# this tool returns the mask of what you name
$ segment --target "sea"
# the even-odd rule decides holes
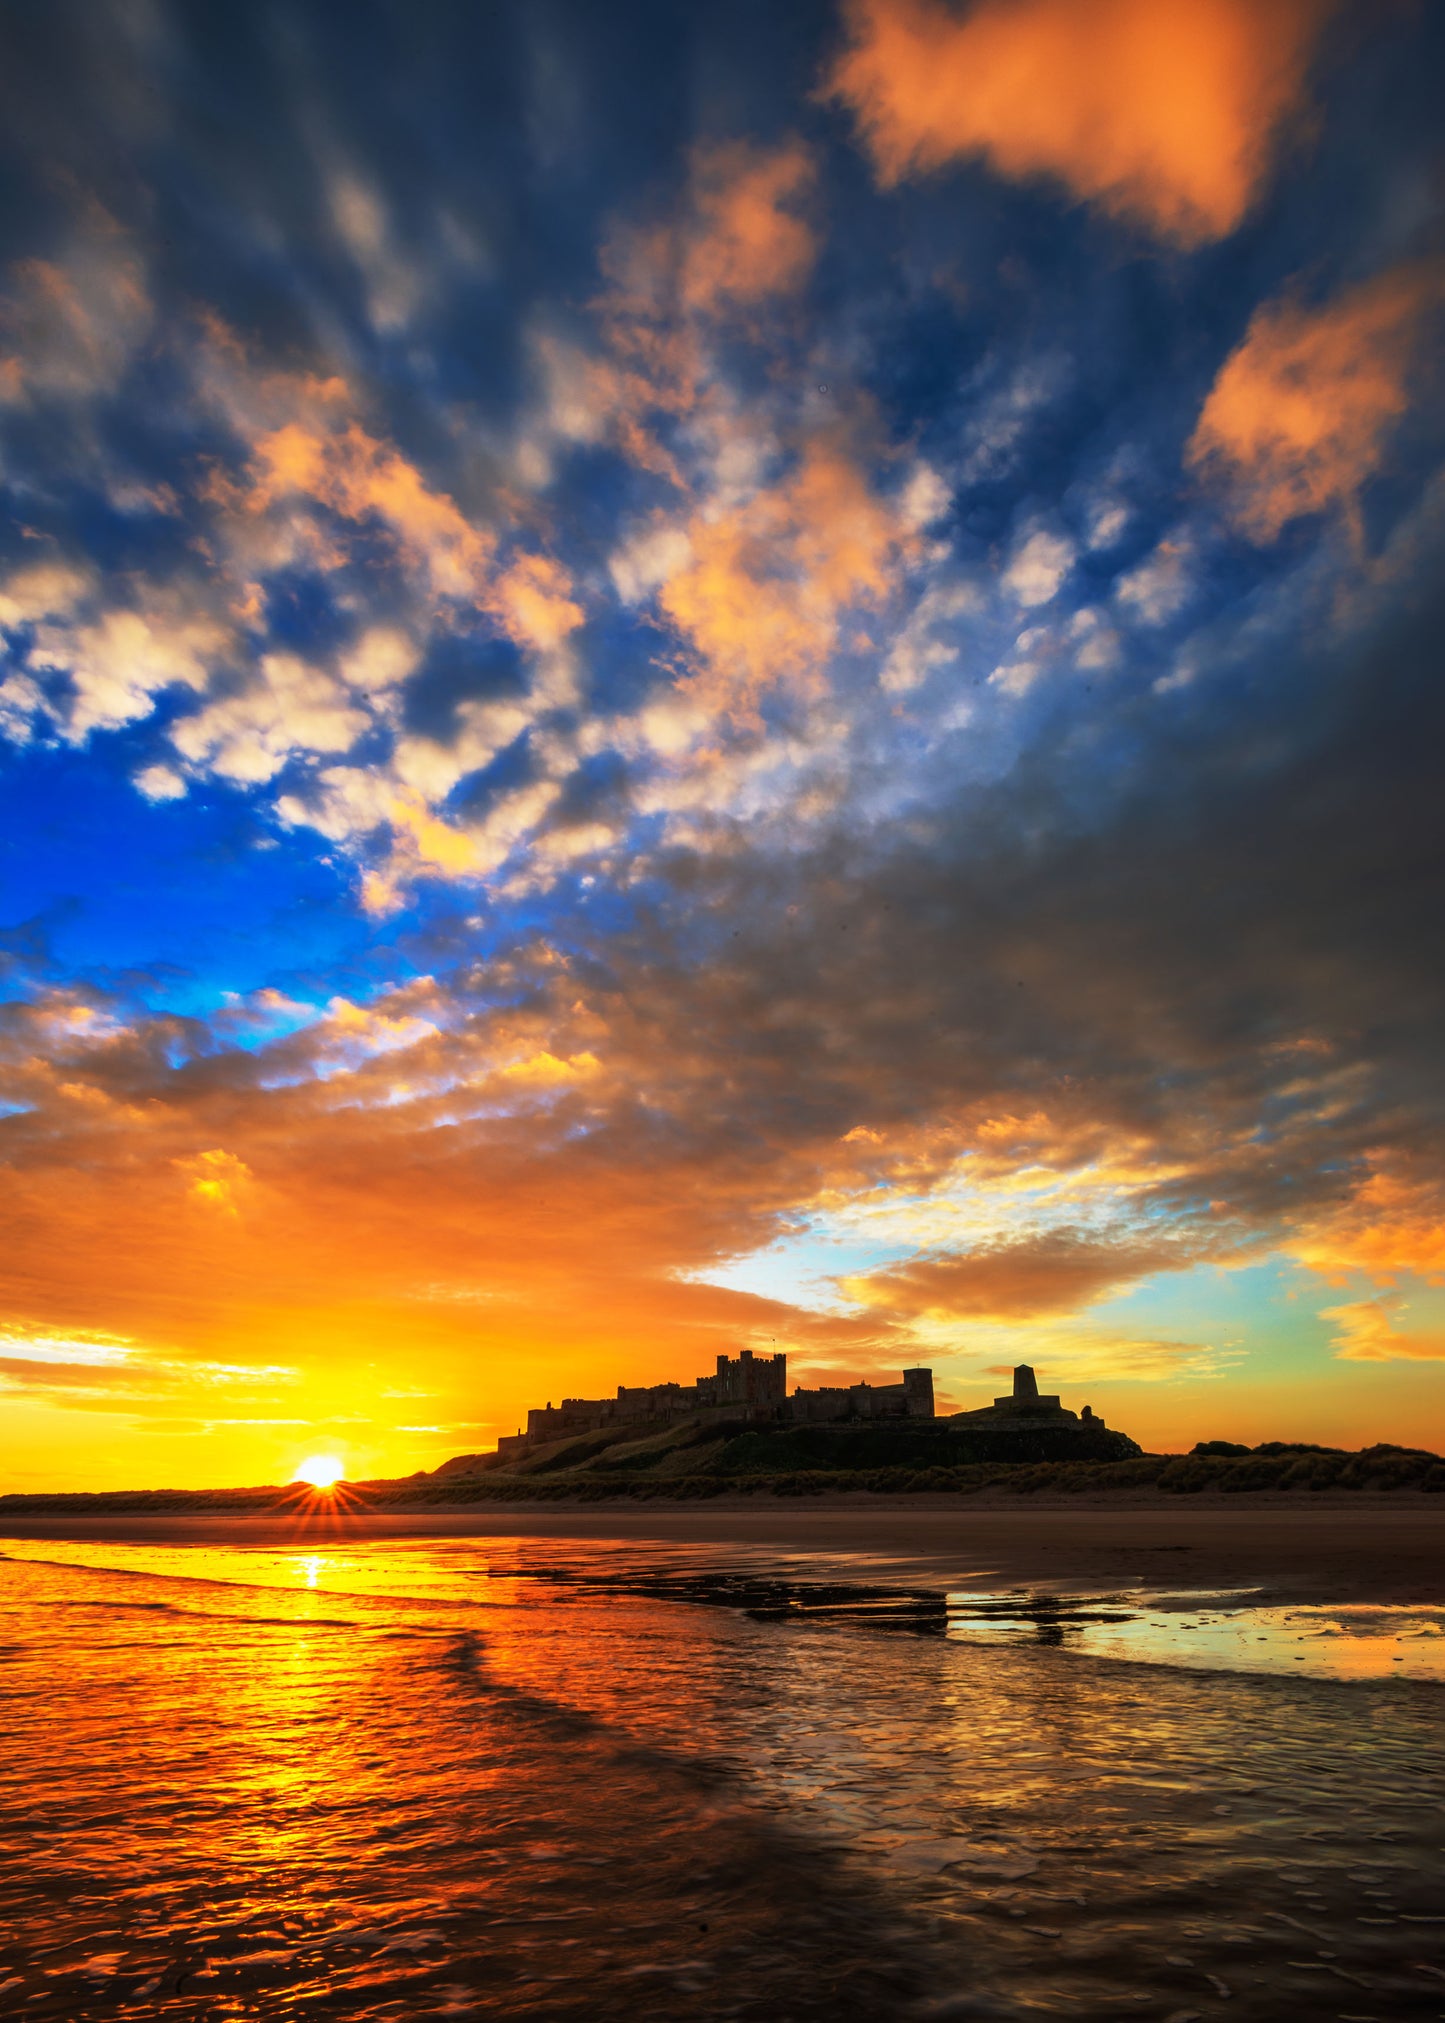
[[[901,1581],[884,1561],[741,1546],[478,1536],[253,1544],[0,1541],[0,2014],[42,2019],[713,2019],[1151,2018],[1164,2023],[1445,2018],[1445,1617],[1437,1608],[1283,1608],[1248,1590],[991,1588],[942,1563]]]

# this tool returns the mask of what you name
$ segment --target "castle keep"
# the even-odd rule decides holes
[[[615,1397],[596,1400],[572,1399],[529,1410],[525,1432],[498,1439],[497,1455],[506,1460],[517,1459],[549,1443],[580,1434],[662,1424],[702,1417],[754,1423],[824,1423],[845,1419],[934,1418],[932,1372],[927,1369],[905,1370],[900,1383],[877,1386],[866,1384],[786,1392],[786,1355],[758,1356],[745,1349],[735,1358],[718,1355],[715,1373],[685,1385],[673,1381],[644,1387],[619,1386]]]

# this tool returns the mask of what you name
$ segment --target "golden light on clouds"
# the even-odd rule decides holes
[[[855,0],[848,13],[852,42],[831,76],[832,93],[852,107],[881,177],[889,183],[974,156],[1008,178],[1053,177],[1076,196],[1188,247],[1222,236],[1238,226],[1261,184],[1277,127],[1302,101],[1307,57],[1332,0],[1003,0],[992,0],[961,10],[934,0]]]
[[[37,181],[0,232],[0,463],[16,512],[0,562],[0,864],[0,1464],[52,1486],[284,1482],[302,1456],[370,1481],[486,1447],[540,1399],[698,1374],[720,1353],[787,1344],[797,1369],[875,1376],[927,1360],[961,1402],[985,1354],[1152,1392],[1155,1432],[1194,1436],[1188,1385],[1314,1372],[1309,1404],[1380,1398],[1379,1433],[1430,1426],[1445,1296],[1438,924],[1442,460],[1436,34],[1424,9],[1315,0],[842,0],[836,9],[673,9],[667,34],[611,37],[618,68],[470,23],[497,76],[481,121],[470,62],[419,71],[415,37],[390,42],[373,104],[361,66],[276,50],[235,65],[258,171],[194,123],[93,199],[98,164],[135,155],[106,122],[205,71],[210,45],[164,6],[133,94],[103,1],[65,16],[53,77],[32,99]],[[336,45],[369,45],[364,9]]]
[[[1260,541],[1273,540],[1292,519],[1337,506],[1354,515],[1361,488],[1383,461],[1389,432],[1409,408],[1408,373],[1424,337],[1427,312],[1445,302],[1445,267],[1431,263],[1395,269],[1318,307],[1292,296],[1262,305],[1215,381],[1186,452],[1189,464],[1224,487],[1234,519]]]
[[[188,1197],[193,1202],[222,1216],[236,1218],[253,1179],[251,1170],[242,1159],[225,1149],[215,1148],[173,1162],[185,1178]]]
[[[806,150],[797,144],[770,152],[731,144],[699,151],[694,164],[695,228],[688,234],[682,259],[681,288],[683,304],[690,310],[713,311],[728,303],[747,303],[797,287],[810,269],[816,250],[813,235],[796,209],[812,184],[815,166]]]

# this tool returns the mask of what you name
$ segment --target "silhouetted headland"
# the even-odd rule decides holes
[[[931,1370],[906,1370],[900,1384],[785,1392],[785,1357],[755,1358],[745,1351],[738,1359],[719,1358],[717,1374],[693,1384],[619,1388],[616,1399],[566,1400],[529,1411],[527,1426],[489,1452],[461,1456],[403,1478],[348,1482],[338,1493],[339,1507],[382,1511],[519,1503],[636,1502],[689,1504],[721,1498],[983,1497],[1129,1500],[1221,1494],[1439,1493],[1445,1490],[1445,1459],[1429,1451],[1382,1443],[1357,1451],[1279,1440],[1252,1447],[1221,1440],[1202,1440],[1186,1455],[1149,1454],[1084,1407],[1077,1413],[1039,1391],[1032,1367],[1017,1366],[1011,1393],[980,1409],[935,1416]],[[0,1516],[115,1510],[266,1512],[315,1509],[318,1493],[307,1483],[229,1488],[0,1494]]]

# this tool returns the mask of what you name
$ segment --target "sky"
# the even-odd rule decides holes
[[[1445,601],[1445,13],[1410,0],[608,0],[257,0],[0,0],[0,1487],[23,1489],[276,1482],[321,1451],[358,1477],[402,1474],[489,1447],[535,1403],[711,1371],[718,1353],[786,1350],[794,1381],[886,1380],[925,1362],[950,1409],[986,1404],[1015,1362],[1156,1450],[1217,1438],[1445,1446],[1445,795],[1441,791]]]

